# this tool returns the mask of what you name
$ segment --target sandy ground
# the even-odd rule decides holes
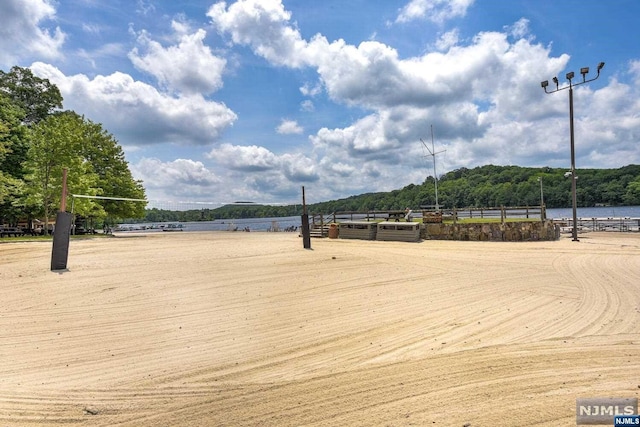
[[[208,232],[142,234],[71,242],[67,272],[50,272],[51,242],[0,244],[0,426],[409,426],[575,426],[575,406],[577,397],[638,397],[640,393],[640,235],[628,233],[589,233],[574,243],[567,236],[556,242],[516,243],[427,241],[415,243],[312,239],[312,250],[305,250],[297,234]]]

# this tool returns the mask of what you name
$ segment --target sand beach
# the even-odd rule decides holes
[[[575,426],[576,397],[640,397],[640,233],[587,233],[576,243],[565,235],[558,241],[517,243],[424,241],[417,243],[312,239],[312,250],[305,250],[297,233],[192,232],[135,234],[71,241],[67,272],[50,272],[51,242],[0,243],[0,426],[550,426]]]

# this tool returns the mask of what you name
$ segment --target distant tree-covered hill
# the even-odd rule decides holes
[[[540,202],[540,178],[542,183],[545,205],[549,208],[571,207],[571,178],[565,178],[566,168],[530,168],[515,166],[501,166],[487,165],[471,169],[461,168],[447,173],[438,180],[438,203],[443,208],[518,206],[538,206]],[[616,206],[640,205],[640,165],[630,165],[616,169],[577,169],[577,202],[579,207],[591,207],[600,204]],[[435,182],[433,177],[429,177],[420,185],[411,184],[401,189],[388,192],[368,193],[337,200],[311,204],[307,206],[308,213],[328,213],[344,211],[362,211],[403,209],[407,207],[414,209],[435,204]],[[299,215],[303,212],[301,205],[279,206],[243,204],[224,206],[220,208],[188,211],[147,210],[146,221],[190,221],[239,218],[273,217]]]

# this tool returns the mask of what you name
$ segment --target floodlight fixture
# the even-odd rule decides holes
[[[545,81],[541,82],[541,87],[544,88],[548,87],[549,83],[546,79]]]
[[[557,77],[553,77],[553,79],[552,79],[556,86],[560,85],[559,84],[558,78]]]
[[[573,71],[566,73],[566,79],[570,81],[574,78],[575,74]]]
[[[582,67],[580,70],[580,72],[583,78],[583,83],[587,82],[586,81],[586,77],[589,72],[589,67]]]
[[[598,74],[604,66],[605,64],[604,62],[600,62],[597,68]]]

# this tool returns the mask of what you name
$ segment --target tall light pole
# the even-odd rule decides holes
[[[573,83],[572,80],[576,74],[572,71],[567,73],[566,78],[569,84],[559,88],[559,82],[557,76],[552,79],[556,86],[556,90],[548,90],[549,82],[546,80],[541,82],[541,86],[548,95],[562,90],[569,89],[569,106],[570,128],[571,163],[571,168],[570,172],[572,183],[571,181],[573,217],[573,226],[572,231],[573,241],[579,241],[577,234],[577,205],[576,182],[577,178],[575,164],[575,157],[573,107],[573,87],[594,81],[600,76],[600,72],[606,63],[600,62],[597,68],[597,74],[594,78],[588,79],[586,77],[589,72],[589,67],[580,68],[580,72],[583,78],[583,82]]]

